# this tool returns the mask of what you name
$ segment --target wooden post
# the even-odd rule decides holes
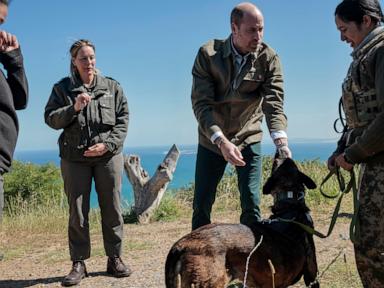
[[[155,210],[159,205],[169,183],[173,177],[173,173],[175,172],[180,152],[174,144],[170,149],[163,161],[158,167],[154,175],[150,178],[148,173],[141,166],[140,157],[136,155],[124,156],[124,167],[128,178],[133,187],[135,204],[133,208],[138,220],[140,224],[148,223]]]

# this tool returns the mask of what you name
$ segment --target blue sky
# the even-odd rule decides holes
[[[28,1],[14,0],[9,8],[9,19],[1,28],[16,35],[21,43],[30,89],[30,101],[27,110],[19,111],[20,133],[17,150],[56,149],[59,132],[46,126],[43,119],[44,108],[54,83],[69,74],[69,46],[78,38],[89,38],[96,46],[97,66],[104,75],[113,77],[121,83],[127,97],[130,110],[129,132],[124,146],[145,146],[179,144],[195,144],[197,140],[197,125],[191,109],[190,95],[192,78],[191,69],[199,47],[211,38],[224,39],[230,35],[229,15],[233,7],[242,1],[197,0],[189,1],[165,0],[161,1],[117,0],[106,1],[96,0],[78,0],[56,1],[50,0]],[[335,139],[339,136],[334,132],[332,126],[337,114],[337,105],[341,90],[341,83],[349,66],[351,48],[341,41],[334,23],[333,12],[339,1],[327,0],[259,0],[254,2],[263,12],[265,19],[265,41],[277,51],[282,61],[285,80],[285,110],[289,120],[288,135],[291,141],[299,139]],[[269,135],[265,132],[264,141],[269,141]]]

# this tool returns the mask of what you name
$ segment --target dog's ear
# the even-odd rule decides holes
[[[267,180],[263,187],[263,194],[266,195],[271,194],[271,192],[275,182],[275,180],[273,176],[270,176]]]
[[[315,189],[317,186],[313,180],[311,178],[300,171],[299,170],[299,174],[301,182],[309,189]]]

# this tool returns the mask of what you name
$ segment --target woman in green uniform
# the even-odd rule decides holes
[[[120,204],[121,185],[123,166],[122,148],[127,133],[128,119],[128,110],[127,101],[122,89],[118,82],[110,78],[101,76],[96,69],[95,47],[89,40],[78,40],[70,47],[71,61],[70,68],[71,76],[64,78],[54,85],[51,95],[45,108],[45,122],[54,129],[63,130],[59,138],[59,145],[61,161],[61,169],[64,182],[64,189],[68,199],[69,207],[69,225],[68,229],[70,257],[73,263],[72,269],[62,282],[65,287],[78,284],[87,274],[84,261],[90,257],[90,242],[88,217],[90,205],[90,196],[92,180],[94,180],[101,213],[103,238],[105,251],[108,258],[106,271],[116,277],[123,277],[131,275],[131,271],[120,258],[122,245],[123,227],[123,222]]]
[[[350,171],[355,164],[360,164],[359,199],[360,205],[358,217],[360,229],[360,238],[354,244],[357,267],[364,287],[384,287],[384,149],[384,29],[381,25],[384,16],[378,0],[344,0],[337,7],[335,11],[335,19],[337,28],[340,32],[342,41],[347,42],[352,48],[352,62],[342,87],[342,102],[346,120],[346,125],[343,135],[338,143],[338,147],[328,161],[328,165],[331,170],[336,165]]]

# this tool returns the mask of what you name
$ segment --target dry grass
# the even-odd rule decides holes
[[[0,261],[0,287],[60,287],[60,281],[70,268],[67,239],[67,228],[68,214],[65,209],[56,207],[46,207],[38,209],[20,211],[18,215],[5,216],[0,234],[1,251],[5,252],[4,260]],[[83,280],[80,287],[150,287],[157,288],[164,287],[164,262],[169,249],[176,240],[190,231],[192,186],[180,191],[174,199],[167,198],[155,217],[158,221],[147,225],[125,224],[124,258],[132,267],[134,272],[131,277],[123,279],[110,278],[105,273],[105,261],[99,213],[95,209],[90,216],[92,247],[92,256],[86,263],[91,276]],[[357,288],[362,287],[355,267],[352,243],[348,239],[349,226],[352,203],[352,195],[345,195],[340,213],[345,217],[340,217],[332,234],[328,239],[315,238],[320,275],[321,287],[340,288]],[[237,223],[239,218],[239,205],[236,178],[232,175],[221,182],[212,217],[215,222]],[[306,199],[312,213],[317,229],[326,233],[336,200],[324,200],[318,189],[309,192]],[[319,184],[327,169],[317,162],[303,162],[301,168]],[[262,213],[266,218],[269,214],[269,207],[272,203],[271,197],[262,196]],[[332,180],[325,189],[330,193],[337,192],[337,184]],[[301,280],[295,287],[305,287]],[[270,172],[265,168],[264,180]]]
[[[92,276],[82,281],[81,287],[150,287],[157,288],[164,287],[163,280],[164,262],[169,249],[173,243],[183,235],[190,231],[190,222],[191,210],[187,209],[179,219],[168,222],[157,222],[146,225],[139,225],[133,224],[125,225],[124,259],[130,263],[135,273],[127,279],[112,279],[104,274],[105,266],[105,260],[100,227],[97,213],[93,213],[91,226],[92,252],[91,259],[86,262]],[[60,219],[55,226],[43,233],[40,228],[39,233],[33,230],[34,225],[22,228],[20,222],[18,226],[11,224],[11,219],[5,219],[5,259],[0,262],[0,287],[60,287],[61,277],[67,273],[70,266],[68,258],[68,252],[66,230],[66,216],[61,218],[58,214],[55,219]],[[330,238],[323,240],[315,237],[322,287],[344,288],[349,287],[356,288],[361,287],[354,263],[352,244],[347,240],[349,220],[341,217],[338,222],[334,231]],[[238,222],[239,215],[238,210],[230,208],[226,210],[221,207],[220,199],[218,199],[213,217],[214,221],[231,223]],[[325,232],[328,228],[330,213],[313,213],[317,229]],[[56,216],[47,214],[45,218],[41,215],[40,222],[51,221],[47,219]],[[263,205],[263,212],[265,216],[268,212],[267,205]],[[343,205],[342,213],[348,212],[348,205]],[[295,287],[306,287],[300,281]],[[271,202],[266,198],[264,202]]]

